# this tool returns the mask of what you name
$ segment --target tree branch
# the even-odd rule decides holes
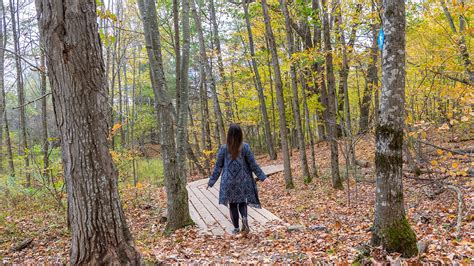
[[[39,97],[24,104],[19,106],[13,107],[12,110],[18,109],[30,104],[42,99],[52,94],[51,92],[48,93]]]

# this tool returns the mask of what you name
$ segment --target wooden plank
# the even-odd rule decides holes
[[[192,201],[190,201],[189,207],[190,215],[193,220],[198,226],[202,231],[207,231],[205,232],[211,231],[211,230],[204,221],[199,213],[196,209]]]
[[[222,235],[224,234],[224,230],[220,225],[218,222],[202,203],[198,198],[194,192],[196,191],[191,187],[188,191],[189,198],[196,209],[197,212],[199,213],[203,220],[214,235]]]
[[[230,216],[230,212],[228,207],[220,204],[218,204],[218,191],[215,185],[213,188],[209,189],[209,190],[211,194],[212,198],[214,198],[214,201],[218,207],[225,216],[229,217],[230,222],[231,221]],[[251,213],[249,208],[248,218],[249,224],[259,223],[258,217],[255,217],[255,213],[253,212]]]
[[[187,187],[190,204],[190,213],[192,218],[201,229],[203,231],[210,231],[215,235],[222,235],[224,232],[233,227],[230,218],[229,210],[226,206],[218,204],[218,190],[220,186],[220,180],[218,180],[214,186],[208,190],[206,190],[209,179],[206,178],[189,183]],[[280,220],[279,218],[266,209],[257,209],[248,207],[249,223],[256,230],[261,229],[261,226],[271,220]],[[262,169],[267,176],[283,171],[283,165],[270,165],[262,167]]]
[[[193,191],[199,200],[204,204],[206,208],[212,215],[215,219],[221,226],[224,230],[227,230],[233,228],[233,226],[231,222],[224,216],[214,204],[210,201],[208,199],[203,193],[203,191],[199,189],[198,189],[193,190]]]
[[[260,213],[256,212],[254,208],[248,207],[249,222],[253,222],[250,220],[254,220],[258,223],[264,224],[264,223],[268,222],[268,219]],[[215,185],[211,190],[210,188],[210,190],[215,197],[218,198],[218,191]],[[222,205],[220,205],[227,209],[229,209],[228,208]]]

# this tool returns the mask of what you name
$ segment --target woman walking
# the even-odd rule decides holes
[[[232,232],[235,234],[241,231],[247,234],[250,230],[248,223],[247,208],[248,205],[257,208],[261,208],[256,184],[257,180],[263,181],[267,178],[264,173],[258,165],[248,144],[243,142],[243,133],[241,127],[235,124],[231,124],[228,130],[226,145],[222,145],[219,149],[215,166],[207,186],[211,187],[216,183],[222,171],[221,183],[219,193],[219,203],[228,206],[230,211],[230,215],[234,228]],[[242,219],[242,228],[239,230],[239,212]],[[252,178],[252,173],[256,173],[257,179]]]

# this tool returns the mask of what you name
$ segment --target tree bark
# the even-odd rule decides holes
[[[5,141],[7,152],[9,171],[10,176],[15,176],[15,169],[13,159],[13,154],[10,135],[9,127],[8,118],[6,110],[6,97],[5,90],[4,77],[5,67],[4,69],[5,49],[7,36],[6,35],[6,15],[3,0],[0,4],[0,12],[1,17],[0,26],[0,46],[0,86],[0,120],[3,121],[3,125],[0,124],[0,134],[1,135],[4,128],[5,132]],[[3,138],[0,136],[0,146],[1,148],[3,145]],[[3,151],[0,148],[0,153]],[[3,154],[1,154],[3,159],[4,158]]]
[[[29,156],[26,152],[28,149],[27,132],[26,125],[25,102],[24,87],[22,69],[20,54],[21,54],[20,48],[19,39],[20,34],[17,28],[19,21],[16,21],[18,17],[16,16],[19,10],[15,6],[14,0],[10,0],[11,21],[12,25],[12,32],[16,57],[15,55],[16,73],[16,79],[18,98],[18,102],[20,114],[19,113],[20,135],[21,140],[19,144],[19,155],[24,157],[24,161],[26,181],[26,186],[29,187],[31,186],[31,176],[29,172]]]
[[[249,47],[251,58],[251,64],[255,77],[255,82],[259,100],[260,104],[260,110],[262,114],[263,123],[264,127],[264,135],[265,135],[267,151],[269,155],[271,160],[276,160],[277,156],[274,147],[273,140],[271,134],[271,129],[266,106],[265,97],[263,92],[263,88],[259,72],[257,63],[255,57],[255,49],[249,16],[248,9],[248,3],[243,3],[244,14],[245,18],[247,31],[249,40]]]
[[[180,189],[179,193],[183,193],[182,188],[186,194],[186,202],[181,202],[177,207],[187,214],[183,216],[184,215],[178,214],[175,218],[179,219],[180,218],[190,219],[186,185],[187,176],[186,157],[187,159],[188,145],[190,147],[188,140],[188,104],[189,92],[188,94],[189,86],[189,75],[190,37],[190,24],[189,20],[190,12],[190,5],[189,1],[195,1],[193,0],[181,0],[182,8],[182,15],[181,19],[183,36],[182,34],[182,40],[183,44],[181,57],[180,76],[181,77],[180,84],[181,85],[180,92],[180,103],[178,107],[177,114],[178,119],[176,136],[177,150],[177,157],[176,155],[180,184],[185,186]],[[181,227],[180,222],[173,219],[173,221],[168,222],[167,226],[171,231]],[[147,0],[152,2],[155,0]]]
[[[4,144],[3,140],[4,124],[7,125],[6,112],[5,103],[6,103],[5,99],[4,82],[4,75],[5,49],[4,51],[5,45],[5,40],[6,40],[3,29],[4,23],[3,25],[5,14],[3,0],[0,4],[0,45],[0,90],[1,88],[0,95],[0,172],[3,172],[3,166],[5,157],[4,152]]]
[[[226,108],[225,111],[227,120],[233,120],[233,115],[232,106],[230,100],[228,85],[226,79],[222,57],[218,25],[217,23],[216,12],[214,2],[216,0],[209,0],[210,10],[210,19],[212,23],[213,41],[216,47],[217,56],[217,60],[219,75],[221,79],[223,87],[224,95],[225,99],[224,103]]]
[[[305,77],[304,72],[301,76],[302,89],[303,101],[304,113],[307,130],[309,137],[311,154],[310,152],[311,170],[311,176],[314,177],[318,177],[318,172],[316,162],[315,149],[314,144],[315,146],[314,135],[313,130],[311,126],[311,122],[308,105],[307,103],[306,88],[307,86]]]
[[[47,177],[47,180],[50,180],[48,172],[49,170],[49,144],[48,135],[47,112],[47,97],[43,97],[41,106],[42,136],[42,144],[43,166],[43,175]],[[40,79],[41,95],[46,95],[47,93],[46,87],[47,84],[46,71],[40,72]],[[43,40],[40,38],[41,51],[40,57],[41,69],[46,70],[46,66],[45,49]]]
[[[71,264],[125,264],[132,265],[141,263],[141,257],[136,249],[125,219],[120,200],[117,181],[118,173],[108,149],[107,138],[108,133],[107,118],[106,79],[101,45],[98,30],[96,8],[96,1],[92,0],[85,1],[71,0],[67,1],[37,0],[36,4],[41,36],[44,40],[50,84],[52,89],[54,106],[61,144],[65,180],[67,185],[68,205],[68,220],[70,225],[72,239],[70,257]]]
[[[186,176],[182,176],[182,171],[177,168],[181,167],[184,168],[184,165],[178,166],[178,162],[173,117],[174,109],[166,86],[161,49],[160,35],[156,10],[156,6],[154,0],[138,0],[137,2],[142,19],[144,29],[146,46],[150,65],[151,78],[151,82],[155,96],[155,104],[161,125],[161,148],[164,168],[165,184],[167,195],[168,222],[166,228],[166,232],[171,232],[179,228],[184,227],[193,223],[189,214],[188,196],[186,188]],[[188,87],[183,78],[180,85]],[[182,138],[185,133],[181,130],[178,137]],[[187,139],[185,137],[183,143],[179,145],[187,145]],[[183,152],[183,147],[180,146],[180,152]],[[183,72],[183,67],[181,67],[181,75]],[[186,146],[184,146],[184,152],[186,152]],[[183,115],[183,112],[178,115]],[[182,154],[179,156],[186,156]]]
[[[285,113],[285,109],[283,93],[283,89],[280,69],[279,62],[275,40],[272,29],[268,7],[266,0],[261,0],[261,4],[263,12],[266,34],[270,51],[271,52],[272,64],[274,71],[274,76],[276,95],[279,115],[281,146],[284,164],[284,176],[287,189],[291,189],[295,187],[294,186],[291,172],[291,168],[288,144],[287,133],[287,125]]]
[[[190,0],[192,13],[194,18],[196,30],[198,34],[200,54],[202,64],[204,64],[204,69],[206,73],[206,78],[209,83],[208,85],[211,91],[211,96],[213,100],[213,105],[216,118],[217,122],[217,130],[219,134],[217,135],[219,144],[225,143],[226,139],[224,124],[222,113],[219,103],[215,81],[206,51],[206,46],[201,23],[201,19],[197,11],[195,2],[194,0]]]
[[[416,236],[408,223],[405,215],[402,176],[402,155],[405,107],[405,23],[405,4],[403,0],[383,0],[383,27],[385,34],[382,68],[382,92],[380,102],[380,111],[379,123],[376,128],[376,152],[375,156],[376,174],[376,193],[375,214],[372,238],[372,245],[381,245],[389,252],[399,252],[405,257],[410,257],[417,254]]]
[[[312,176],[310,175],[308,165],[306,153],[306,147],[304,135],[302,127],[300,111],[299,99],[297,83],[296,66],[292,59],[292,54],[296,52],[294,40],[292,30],[290,23],[290,19],[286,0],[280,0],[280,4],[285,21],[286,37],[288,48],[288,58],[290,61],[290,73],[291,85],[293,97],[292,96],[293,109],[294,121],[296,126],[297,140],[299,149],[299,153],[300,161],[304,182],[311,182]]]
[[[326,84],[325,80],[324,71],[322,64],[317,62],[312,65],[313,72],[316,72],[316,80],[315,84],[317,84],[319,89],[320,95],[319,100],[324,109],[325,110],[316,110],[317,114],[318,122],[318,135],[321,140],[326,140],[329,129],[328,123],[327,92]],[[313,36],[313,47],[317,49],[317,50],[321,50],[321,21],[320,17],[315,15],[315,19],[316,19]],[[315,14],[319,14],[320,10],[319,0],[312,0],[312,10]]]
[[[363,92],[362,101],[360,108],[359,127],[359,134],[366,132],[369,128],[369,120],[370,108],[372,100],[372,93],[375,89],[377,92],[378,82],[378,72],[377,67],[378,61],[377,57],[378,53],[377,36],[377,25],[374,18],[374,20],[371,25],[372,41],[370,52],[369,63],[367,71],[366,84]],[[375,7],[373,2],[372,5],[372,12],[375,12]]]
[[[329,138],[331,150],[331,169],[333,188],[338,189],[343,189],[342,180],[339,173],[338,156],[337,131],[336,118],[336,110],[335,106],[336,102],[335,85],[335,80],[333,66],[332,50],[331,45],[329,23],[326,2],[326,0],[321,0],[322,19],[323,23],[324,46],[326,65],[327,85],[328,83],[327,117],[329,132]]]

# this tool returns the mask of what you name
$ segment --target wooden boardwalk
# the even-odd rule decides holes
[[[230,232],[233,228],[228,209],[226,206],[218,204],[218,198],[220,183],[220,179],[212,188],[206,189],[208,181],[208,179],[203,179],[192,182],[187,185],[190,205],[190,213],[193,220],[199,227],[203,233],[207,233],[215,235],[222,235],[226,232]],[[274,220],[281,220],[266,209],[257,209],[248,207],[249,223],[251,230],[258,231],[262,229],[267,222]],[[271,165],[267,166],[261,168],[267,176],[283,171],[283,165]]]

